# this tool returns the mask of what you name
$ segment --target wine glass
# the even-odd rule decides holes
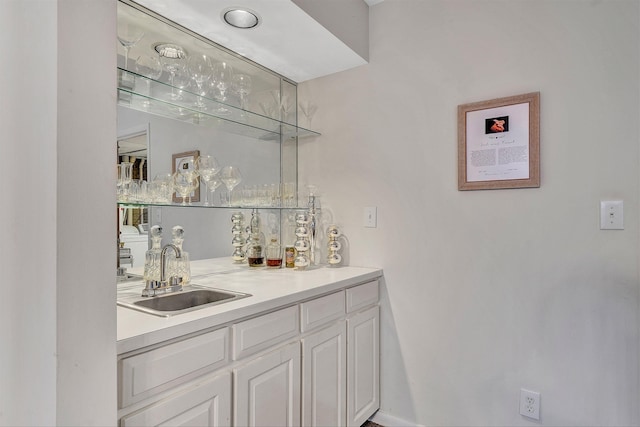
[[[231,206],[232,200],[232,194],[233,190],[242,180],[242,176],[238,167],[232,166],[225,166],[220,172],[220,179],[227,189],[228,191],[228,201],[227,206]]]
[[[128,201],[129,197],[129,187],[132,181],[133,163],[127,162],[121,162],[118,166],[118,185],[121,189],[122,199],[124,201]]]
[[[215,157],[208,155],[200,156],[196,161],[195,166],[202,180],[205,184],[205,190],[206,188],[204,206],[209,206],[208,193],[210,183],[218,172],[220,171],[220,166]]]
[[[170,77],[169,81],[172,89],[171,92],[171,99],[175,100],[179,98],[179,93],[177,96],[174,90],[174,81],[177,73],[184,70],[184,64],[186,57],[186,53],[179,45],[166,44],[157,47],[158,51],[159,51],[161,63],[164,69],[169,73]]]
[[[309,101],[304,101],[299,103],[299,107],[301,111],[307,120],[308,126],[311,127],[311,122],[313,117],[317,110],[317,105],[313,104]]]
[[[173,182],[174,188],[177,194],[182,197],[182,201],[181,206],[186,206],[187,204],[186,199],[188,195],[191,199],[191,193],[197,188],[197,177],[194,177],[189,174],[183,174],[179,172],[173,173]],[[192,204],[190,199],[189,204]]]
[[[145,81],[146,85],[146,95],[150,97],[151,95],[151,80],[156,80],[162,75],[162,65],[158,56],[156,55],[140,55],[136,60],[135,68],[137,73],[146,77]],[[145,98],[142,103],[147,108],[150,104],[149,98]]]
[[[175,73],[174,78],[173,87],[178,91],[173,95],[173,99],[178,100],[182,100],[184,91],[190,86],[191,81],[186,64],[177,70],[176,75]]]
[[[230,88],[234,73],[232,66],[227,62],[217,62],[212,69],[212,86],[218,93],[217,99],[223,103],[226,101],[226,91]],[[218,110],[219,113],[227,113],[229,110],[222,106],[220,106]]]
[[[252,85],[252,81],[251,77],[245,74],[237,74],[233,76],[233,88],[238,94],[240,98],[240,107],[246,111],[246,97],[251,93]]]
[[[176,171],[178,173],[189,176],[191,178],[198,176],[198,171],[196,165],[196,160],[192,157],[188,157],[180,160],[177,166]]]
[[[215,205],[214,204],[214,195],[215,191],[222,183],[219,172],[218,174],[217,172],[206,185],[207,186],[207,190],[211,193],[211,206]]]
[[[128,71],[128,61],[129,51],[131,47],[132,47],[140,41],[144,35],[144,32],[139,28],[127,22],[118,22],[117,37],[120,43],[123,47],[125,52],[124,63],[124,69]]]
[[[207,84],[211,78],[212,64],[211,59],[205,54],[191,55],[187,61],[187,68],[191,77],[197,88],[198,98],[195,105],[200,108],[204,108],[206,106],[202,101],[202,96],[206,95],[206,88]]]
[[[288,118],[291,111],[295,105],[291,100],[290,96],[282,94],[278,90],[274,90],[270,92],[277,109],[276,119],[285,122]]]

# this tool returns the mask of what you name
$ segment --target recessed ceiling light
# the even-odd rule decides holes
[[[237,8],[227,9],[227,10],[223,12],[223,18],[225,22],[234,27],[239,28],[245,29],[252,28],[256,27],[259,23],[259,18],[256,12],[250,11],[246,9]]]

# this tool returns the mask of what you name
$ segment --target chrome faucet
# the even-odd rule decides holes
[[[148,297],[149,296],[155,296],[159,294],[178,291],[182,290],[182,277],[171,276],[167,281],[166,274],[166,257],[169,249],[173,249],[177,259],[181,259],[181,252],[179,248],[172,244],[167,244],[162,249],[160,255],[160,280],[150,280],[146,282],[145,288],[142,292],[142,296]]]

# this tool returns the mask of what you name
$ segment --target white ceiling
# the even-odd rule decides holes
[[[290,0],[134,0],[139,4],[199,34],[296,82],[301,82],[366,64],[365,60]],[[258,13],[261,18],[261,23],[253,29],[240,29],[229,26],[221,19],[222,11],[232,6],[236,7],[241,6]],[[363,0],[369,5],[377,4],[383,0]]]

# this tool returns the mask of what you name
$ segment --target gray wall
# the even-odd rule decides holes
[[[411,423],[439,426],[497,425],[531,425],[517,413],[520,387],[541,392],[542,425],[637,425],[639,421],[638,364],[638,215],[639,19],[638,2],[386,0],[370,9],[370,65],[301,84],[298,99],[311,99],[320,106],[313,123],[323,136],[300,145],[301,180],[319,184],[351,244],[351,264],[384,267],[382,326],[382,411]],[[457,105],[540,90],[541,94],[541,189],[457,192]],[[624,199],[625,231],[599,231],[599,201]],[[378,206],[378,228],[362,227],[364,206]]]

